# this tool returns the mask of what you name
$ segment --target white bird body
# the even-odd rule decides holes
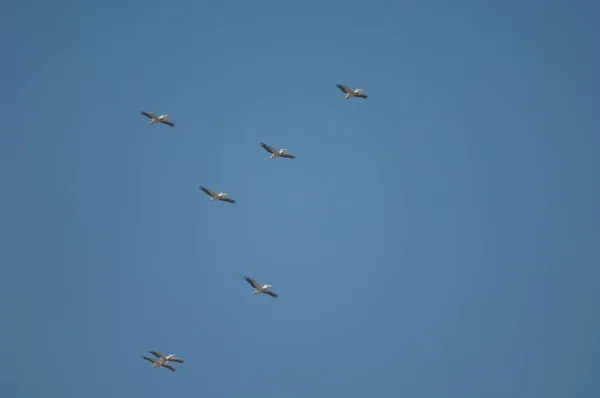
[[[219,198],[224,198],[228,197],[228,194],[226,193],[220,193],[216,196],[218,196],[218,198],[213,197],[212,196],[210,200],[213,201],[215,200],[219,200]]]
[[[151,125],[152,124],[158,123],[165,119],[168,115],[169,114],[162,114],[156,119],[151,121]]]
[[[288,149],[281,149],[276,153],[278,154],[272,154],[271,157],[272,159],[278,157],[279,157],[285,153],[286,153]]]
[[[256,294],[260,294],[262,293],[269,288],[273,286],[272,285],[266,284],[257,288],[253,293]]]

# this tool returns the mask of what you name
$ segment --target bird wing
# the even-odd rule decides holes
[[[349,93],[353,91],[349,88],[350,87],[344,85],[336,84],[336,87],[340,89],[341,91],[345,93]]]
[[[157,119],[157,116],[152,113],[143,111],[141,111],[141,114],[149,118],[155,120],[153,119]]]
[[[151,353],[157,357],[163,360],[166,360],[166,357],[161,353],[157,351],[150,351],[150,353]]]
[[[273,154],[278,152],[277,150],[270,146],[266,144],[261,142],[260,145],[267,151]]]
[[[264,290],[263,293],[267,294],[275,298],[279,297],[278,296],[277,294],[272,291],[271,291],[267,289],[268,290]]]
[[[220,197],[219,200],[223,201],[233,204],[237,203],[236,202],[236,201],[228,197]]]
[[[181,359],[173,357],[174,358],[169,359],[169,361],[180,363],[184,363],[185,362]]]
[[[205,188],[206,187],[199,186],[200,190],[201,190],[206,193],[206,194],[210,196],[215,197],[217,196],[217,194],[209,189]]]
[[[295,157],[294,155],[287,153],[283,153],[285,154],[280,155],[280,157],[294,159]]]
[[[255,288],[259,288],[260,286],[255,280],[249,277],[244,277],[244,278],[251,286]]]
[[[174,127],[174,123],[168,120],[164,119],[160,121],[162,123],[171,126],[169,127]]]
[[[355,94],[355,97],[364,98],[365,100],[368,96],[367,95],[362,93],[357,93],[359,94]]]
[[[176,370],[173,366],[170,365],[165,363],[166,364],[161,365],[164,367],[172,371],[173,372],[177,371]]]
[[[159,362],[154,359],[149,357],[143,356],[142,357],[142,358],[147,360],[153,363],[156,363]]]

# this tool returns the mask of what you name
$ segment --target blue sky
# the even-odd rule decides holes
[[[0,396],[8,398],[194,396],[231,397],[498,397],[600,397],[600,323],[598,312],[600,273],[599,99],[598,2],[545,0],[486,2],[472,0],[380,2],[356,1],[110,1],[9,1],[0,16],[4,61],[0,63],[0,101],[5,117],[1,133],[2,225],[1,353]],[[184,358],[176,373],[153,368],[140,358],[152,349]],[[280,297],[253,296],[244,275],[272,285]],[[298,158],[270,160],[259,142],[289,149]],[[149,125],[140,110],[168,114],[177,126]],[[238,204],[211,202],[197,185],[229,193]],[[370,98],[345,100],[336,83],[363,88]]]

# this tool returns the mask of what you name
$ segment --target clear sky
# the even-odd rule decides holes
[[[358,1],[72,1],[7,0],[0,15],[3,56],[0,65],[2,224],[0,397],[5,398],[286,397],[563,398],[600,397],[600,245],[600,113],[598,1]],[[140,358],[152,349],[184,358],[175,373],[153,368]],[[272,285],[280,297],[254,296],[244,275]],[[287,149],[297,158],[271,160],[259,142]],[[198,185],[228,193],[238,203],[211,202]],[[364,89],[370,98],[345,100],[336,83]],[[168,113],[175,126],[151,125],[141,112]]]

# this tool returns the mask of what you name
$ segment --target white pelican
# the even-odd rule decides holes
[[[208,195],[211,196],[211,201],[217,200],[224,201],[235,205],[236,201],[230,198],[229,198],[227,193],[221,193],[217,194],[213,191],[202,186],[199,186],[200,189]]]
[[[176,370],[173,366],[168,364],[167,361],[163,360],[162,358],[158,361],[153,358],[151,358],[146,356],[142,356],[142,358],[147,360],[151,362],[153,364],[152,366],[153,368],[164,367],[172,371],[173,372],[177,371]]]
[[[294,159],[295,157],[294,155],[287,153],[287,149],[281,149],[277,150],[274,148],[266,144],[261,142],[260,144],[264,149],[270,153],[271,153],[271,159],[274,159],[279,157],[286,158]]]
[[[253,295],[264,293],[276,298],[279,296],[268,288],[272,287],[272,285],[268,284],[262,285],[258,284],[255,280],[246,276],[245,279],[251,286],[255,288]]]
[[[353,90],[349,88],[350,87],[344,85],[336,84],[336,85],[340,90],[346,94],[345,99],[348,100],[348,99],[353,97],[357,97],[365,99],[368,98],[366,94],[362,93],[363,89],[357,89]]]
[[[174,127],[174,123],[166,119],[166,117],[170,115],[166,114],[162,114],[159,116],[154,115],[153,113],[141,111],[141,114],[151,119],[150,125],[151,124],[152,125],[157,123],[161,123],[171,126],[169,127]]]
[[[166,363],[167,362],[174,362],[181,363],[185,362],[181,359],[175,357],[175,354],[170,354],[166,356],[165,356],[161,353],[157,351],[150,351],[152,354],[159,358]]]

